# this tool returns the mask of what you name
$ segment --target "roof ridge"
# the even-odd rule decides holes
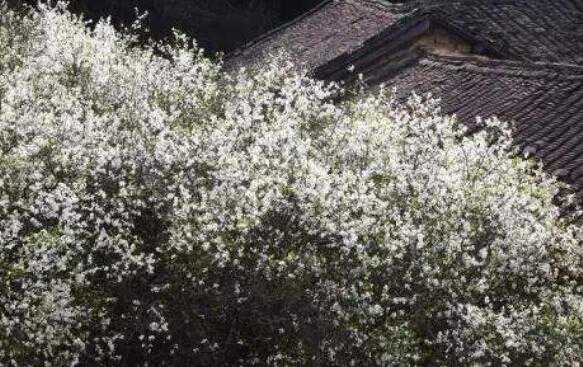
[[[474,56],[449,56],[432,54],[428,54],[419,62],[439,63],[453,67],[462,68],[470,67],[493,71],[502,74],[519,74],[525,76],[524,71],[535,71],[541,74],[551,75],[558,74],[565,79],[570,79],[574,78],[583,80],[583,65],[566,63],[546,62],[538,62],[514,60],[510,60],[483,58]]]
[[[404,7],[406,4],[403,2],[394,3],[387,0],[360,0],[381,6],[385,8],[391,8]]]

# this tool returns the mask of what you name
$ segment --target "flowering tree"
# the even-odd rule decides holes
[[[318,366],[430,364],[559,365],[574,362],[583,356],[583,252],[580,229],[563,221],[552,201],[558,185],[529,162],[513,156],[508,130],[497,120],[486,121],[482,132],[466,137],[452,118],[441,115],[435,101],[414,97],[401,105],[384,92],[333,103],[343,92],[339,87],[314,81],[275,61],[260,70],[228,75],[179,35],[174,47],[150,46],[135,48],[132,37],[118,33],[105,21],[90,30],[61,5],[18,16],[2,6],[0,20],[0,364],[10,366],[118,365],[193,366],[235,365]]]

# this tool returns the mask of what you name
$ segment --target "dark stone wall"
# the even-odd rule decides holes
[[[201,46],[210,52],[222,51],[228,52],[240,46],[268,30],[282,23],[291,20],[322,0],[70,0],[70,6],[73,11],[84,14],[87,18],[94,19],[110,16],[116,24],[130,24],[135,18],[135,8],[149,13],[146,23],[151,31],[151,36],[156,39],[162,39],[170,34],[172,27],[176,28],[196,38]],[[38,0],[8,0],[9,5],[16,6],[25,3],[34,5]]]

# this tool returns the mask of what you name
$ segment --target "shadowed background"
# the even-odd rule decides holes
[[[151,36],[156,39],[163,39],[169,35],[173,27],[178,29],[197,39],[199,45],[211,53],[219,51],[228,52],[242,45],[268,30],[294,18],[320,2],[322,0],[70,0],[70,7],[74,12],[84,14],[87,18],[95,20],[104,17],[110,16],[115,24],[131,24],[136,17],[135,7],[141,12],[147,11],[149,15],[145,22],[151,32]],[[15,6],[23,4],[36,4],[38,0],[8,0],[8,5]]]

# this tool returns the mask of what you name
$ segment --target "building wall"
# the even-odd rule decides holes
[[[442,28],[434,28],[427,33],[419,37],[413,46],[423,49],[423,50],[434,54],[446,56],[452,56],[469,55],[473,53],[471,44],[460,37],[454,35]]]

